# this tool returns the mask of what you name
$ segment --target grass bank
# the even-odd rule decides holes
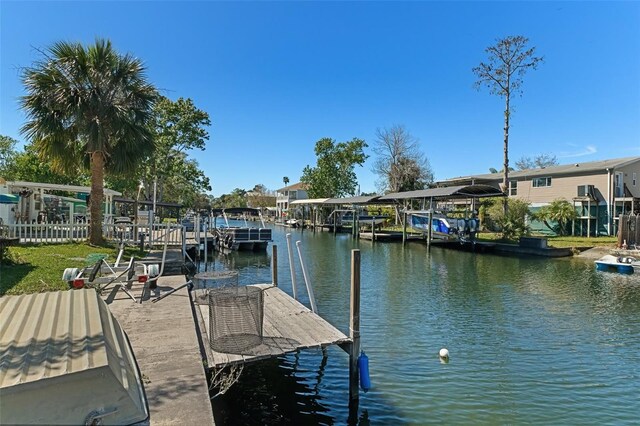
[[[97,247],[78,243],[76,244],[29,245],[11,246],[8,251],[11,263],[0,265],[0,295],[13,295],[62,290],[68,289],[68,285],[62,281],[62,275],[65,268],[80,268],[88,265],[87,257],[93,254],[102,254],[107,256],[107,261],[114,262],[117,257],[118,251],[116,246],[108,245]],[[134,248],[126,248],[125,255],[128,259],[132,256],[143,257],[143,253]]]

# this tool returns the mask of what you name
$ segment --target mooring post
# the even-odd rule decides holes
[[[335,210],[334,209],[333,226],[333,231],[335,237],[337,233],[337,214]]]
[[[373,217],[375,218],[372,221],[372,230],[371,228],[372,236],[372,242],[375,242],[375,230],[376,224],[375,224],[377,217]]]
[[[349,379],[349,398],[350,404],[359,400],[359,378],[357,361],[360,351],[360,265],[361,263],[360,250],[353,248],[351,258],[351,283],[350,306],[350,337],[352,341],[350,350]]]
[[[356,236],[356,211],[354,208],[353,212],[352,221],[352,238],[355,238]]]
[[[272,283],[276,288],[278,285],[278,280],[277,259],[277,245],[272,245],[272,257],[271,261],[272,277]]]
[[[407,234],[407,213],[405,212],[403,212],[403,223],[402,240],[402,244],[405,245],[406,244]]]
[[[433,227],[432,223],[433,219],[433,211],[434,210],[430,209],[428,215],[428,219],[427,240],[427,247],[430,248],[432,237]]]

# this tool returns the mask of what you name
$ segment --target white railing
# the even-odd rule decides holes
[[[66,222],[66,223],[16,224],[6,225],[8,237],[13,238],[19,238],[19,243],[60,243],[84,241],[88,239],[89,227],[88,223],[78,223]]]
[[[3,232],[10,238],[19,238],[19,243],[59,243],[87,241],[89,237],[89,223],[80,223],[64,222],[66,223],[12,224],[3,226]],[[182,224],[159,224],[147,225],[137,225],[138,236],[141,232],[145,234],[145,244],[149,246],[159,246],[164,244],[167,237],[167,245],[182,246]],[[113,224],[103,224],[103,237],[108,241],[123,242],[134,245],[140,241],[135,239],[134,226],[124,226]]]
[[[135,245],[139,243],[140,234],[144,234],[144,241],[146,246],[159,246],[165,244],[165,238],[168,239],[167,244],[173,246],[178,246],[182,244],[182,236],[183,226],[180,224],[137,224],[139,225],[128,224],[124,225],[120,224],[105,224],[103,228],[104,236],[106,240],[119,242],[123,241],[127,244]]]

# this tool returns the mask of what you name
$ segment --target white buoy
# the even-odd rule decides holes
[[[448,359],[449,357],[449,351],[445,348],[441,348],[439,352],[439,357],[443,359]]]

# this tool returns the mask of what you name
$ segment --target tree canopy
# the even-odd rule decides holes
[[[419,149],[419,140],[410,134],[403,125],[394,125],[390,128],[376,129],[376,139],[373,150],[377,157],[373,166],[373,172],[379,176],[379,185],[381,192],[396,192],[422,189],[433,181],[433,173],[428,160]]]
[[[151,157],[145,162],[146,166],[141,179],[144,185],[147,198],[152,197],[154,181],[156,185],[156,201],[163,201],[168,200],[188,204],[201,192],[211,190],[210,180],[199,167],[198,162],[188,156],[188,152],[192,150],[204,151],[209,134],[206,128],[211,125],[209,114],[197,108],[191,99],[178,98],[175,102],[165,97],[160,97],[154,106],[152,114],[152,134],[156,144],[156,149]]]
[[[16,150],[16,146],[18,141],[8,136],[0,135],[0,177],[4,177],[4,178],[9,180],[14,179],[12,175],[13,175],[15,167],[15,158],[17,154]]]
[[[316,167],[312,167],[308,165],[304,168],[301,181],[307,185],[307,192],[311,198],[325,198],[342,197],[355,194],[357,185],[357,179],[354,169],[356,165],[362,165],[368,157],[363,150],[367,145],[364,140],[354,138],[350,141],[336,143],[331,137],[318,140],[315,146],[315,152],[317,159]]]
[[[22,109],[26,112],[27,120],[21,130],[32,142],[40,160],[49,161],[54,170],[64,170],[68,172],[81,165],[89,165],[91,172],[91,214],[90,241],[93,245],[102,243],[102,206],[105,174],[134,174],[139,161],[154,150],[154,142],[148,125],[153,104],[157,95],[156,89],[146,81],[145,68],[141,61],[128,54],[120,55],[112,46],[110,41],[98,39],[95,43],[86,47],[79,43],[57,42],[41,53],[44,58],[22,71],[22,80],[27,94],[20,101]]]

